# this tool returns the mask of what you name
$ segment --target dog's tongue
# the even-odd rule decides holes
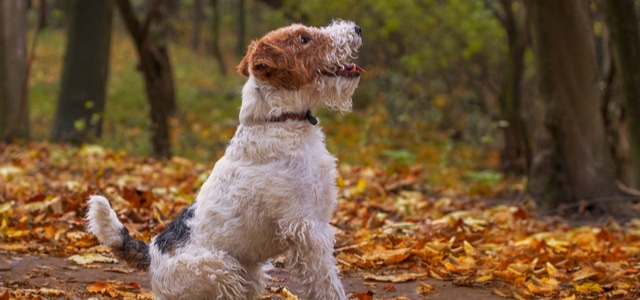
[[[349,63],[343,66],[348,73],[366,73],[366,70],[357,65],[353,63]]]

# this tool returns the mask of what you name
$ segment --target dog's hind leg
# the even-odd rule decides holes
[[[291,250],[287,255],[287,264],[291,272],[292,278],[303,288],[303,299],[328,299],[345,300],[347,299],[341,282],[338,276],[338,271],[335,258],[333,257],[334,233],[329,224],[310,221],[301,220],[290,225],[281,224],[282,233],[289,236],[288,239],[293,245]]]
[[[251,299],[257,297],[255,289],[247,279],[247,272],[238,261],[223,251],[213,251],[203,248],[186,246],[173,256],[162,254],[154,249],[152,253],[153,258],[150,270],[152,287],[157,296],[163,300],[178,299]]]

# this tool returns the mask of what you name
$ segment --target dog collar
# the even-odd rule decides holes
[[[314,125],[318,124],[318,121],[316,117],[312,115],[311,111],[307,109],[306,113],[285,113],[279,116],[270,118],[268,121],[271,122],[284,122],[288,120],[296,120],[300,121],[307,120],[310,124]]]

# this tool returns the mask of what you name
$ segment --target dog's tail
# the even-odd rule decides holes
[[[150,259],[149,246],[142,241],[131,237],[127,228],[118,220],[115,211],[111,208],[107,199],[102,196],[91,196],[88,205],[87,217],[88,223],[88,231],[95,235],[99,241],[110,248],[116,257],[124,261],[130,266],[142,270],[148,270],[150,263]]]

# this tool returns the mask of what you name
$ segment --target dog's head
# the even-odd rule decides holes
[[[262,107],[261,111],[268,110],[266,116],[252,116],[252,119],[276,116],[283,113],[303,111],[313,109],[319,104],[342,111],[349,111],[351,107],[351,98],[358,84],[360,73],[365,71],[352,62],[362,42],[360,27],[351,22],[339,20],[325,27],[317,28],[296,24],[275,30],[250,44],[246,55],[238,66],[238,72],[248,78],[252,88],[256,89],[257,97],[267,103],[251,103]],[[252,113],[264,114],[254,110]],[[243,89],[243,93],[252,92]]]

